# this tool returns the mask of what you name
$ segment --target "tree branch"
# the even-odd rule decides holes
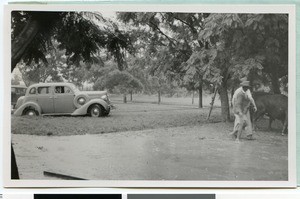
[[[147,23],[150,27],[154,27],[158,32],[167,38],[172,45],[175,45],[174,41],[178,42],[178,41],[172,38],[171,38],[162,31],[160,29],[157,25],[150,21],[151,22]]]
[[[39,24],[37,20],[34,20],[30,19],[25,26],[19,35],[12,41],[11,53],[11,72],[13,71],[16,65],[21,59],[24,54],[24,53],[29,45],[32,41],[34,37],[35,37],[39,30]]]

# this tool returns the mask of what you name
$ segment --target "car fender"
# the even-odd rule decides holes
[[[22,105],[25,98],[25,96],[20,96],[22,97],[19,97],[15,105],[15,109],[17,109]]]
[[[88,108],[93,104],[99,104],[103,106],[103,107],[107,112],[109,109],[109,105],[104,100],[100,99],[93,99],[87,102],[87,103],[83,105],[79,108],[74,111],[71,115],[82,115],[87,114]]]
[[[18,108],[17,109],[14,113],[14,115],[19,116],[21,116],[22,115],[24,110],[28,107],[32,107],[33,108],[37,111],[38,111],[38,114],[41,115],[41,109],[39,105],[37,103],[33,102],[27,102],[25,103]]]

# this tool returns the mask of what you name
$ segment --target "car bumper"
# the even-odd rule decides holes
[[[112,104],[109,104],[108,106],[110,110],[116,109],[116,106]]]

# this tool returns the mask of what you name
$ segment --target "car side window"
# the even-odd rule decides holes
[[[29,94],[36,94],[36,88],[34,87],[30,89]]]
[[[49,87],[39,87],[38,90],[38,94],[49,94]]]
[[[72,93],[72,91],[69,87],[65,86],[56,86],[55,89],[55,93],[57,94]]]
[[[56,86],[55,89],[55,93],[57,94],[64,93],[64,87],[62,86]]]

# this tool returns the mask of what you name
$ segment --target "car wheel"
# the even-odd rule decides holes
[[[38,114],[36,110],[32,109],[27,109],[24,114],[24,115],[29,116],[37,116]]]
[[[89,115],[92,117],[98,117],[103,116],[103,111],[101,107],[102,106],[96,105],[92,105],[90,109],[89,110]]]

